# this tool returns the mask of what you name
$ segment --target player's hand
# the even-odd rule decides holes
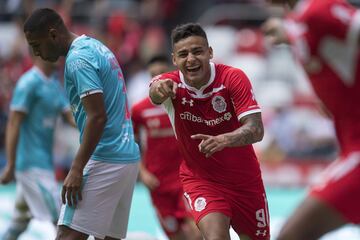
[[[0,183],[3,184],[7,184],[15,179],[15,172],[14,167],[12,167],[6,166],[0,178]]]
[[[74,206],[75,208],[78,202],[78,201],[82,200],[81,188],[83,175],[82,171],[73,169],[70,169],[70,170],[67,176],[64,181],[61,194],[62,199],[62,203],[65,204],[67,203],[70,206]]]
[[[160,183],[157,177],[150,172],[145,170],[144,170],[140,172],[140,178],[141,180],[144,184],[149,190],[153,190],[157,188],[160,184]]]
[[[265,36],[265,40],[271,45],[276,45],[282,43],[289,43],[286,33],[283,23],[283,20],[279,18],[269,18],[261,27],[261,28]]]
[[[163,99],[167,99],[168,97],[175,98],[177,89],[177,83],[170,79],[162,79],[164,80],[160,80],[154,83],[155,92],[159,97]]]
[[[210,157],[213,153],[223,150],[225,147],[226,146],[224,136],[222,135],[214,136],[202,134],[195,134],[197,135],[192,135],[191,138],[194,139],[201,140],[200,144],[198,146],[200,152],[204,153],[206,157]]]

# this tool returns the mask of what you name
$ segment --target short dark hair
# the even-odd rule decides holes
[[[148,60],[148,61],[146,65],[147,66],[148,66],[155,63],[159,63],[170,64],[170,60],[169,59],[166,55],[162,54],[157,54],[153,56]]]
[[[42,8],[35,10],[27,19],[24,24],[23,28],[24,32],[39,33],[44,33],[50,29],[51,28],[57,28],[62,26],[63,27],[65,26],[63,21],[61,17],[55,10],[48,8]]]
[[[191,36],[198,36],[203,37],[207,42],[208,40],[206,34],[202,27],[197,23],[188,23],[180,25],[179,25],[175,28],[172,30],[171,37],[172,46],[181,40],[187,38]]]

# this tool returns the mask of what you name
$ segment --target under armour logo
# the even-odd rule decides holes
[[[264,238],[267,234],[267,230],[262,230],[264,231],[258,230],[256,232],[256,236],[262,235]]]
[[[193,100],[192,99],[188,101],[187,100],[184,96],[182,99],[182,104],[185,105],[187,104],[185,103],[189,103],[189,104],[192,108],[193,104]]]

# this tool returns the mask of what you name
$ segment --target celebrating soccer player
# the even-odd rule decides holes
[[[209,60],[213,57],[213,49],[209,46],[206,34],[200,25],[192,23],[177,26],[172,32],[172,59],[178,70],[154,77],[150,87],[150,96],[154,104],[163,104],[171,120],[184,160],[180,167],[180,176],[186,197],[190,205],[192,214],[203,236],[208,240],[220,239],[225,240],[230,240],[229,228],[231,225],[242,239],[269,239],[269,217],[266,197],[258,161],[253,149],[252,144],[261,140],[264,134],[260,108],[257,103],[249,80],[243,71],[229,66],[214,63]]]

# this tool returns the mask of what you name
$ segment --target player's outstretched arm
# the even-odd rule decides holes
[[[162,104],[164,101],[170,97],[175,99],[177,87],[177,83],[176,83],[170,79],[161,79],[163,80],[158,80],[151,83],[150,87],[149,94],[151,101],[155,104]]]

